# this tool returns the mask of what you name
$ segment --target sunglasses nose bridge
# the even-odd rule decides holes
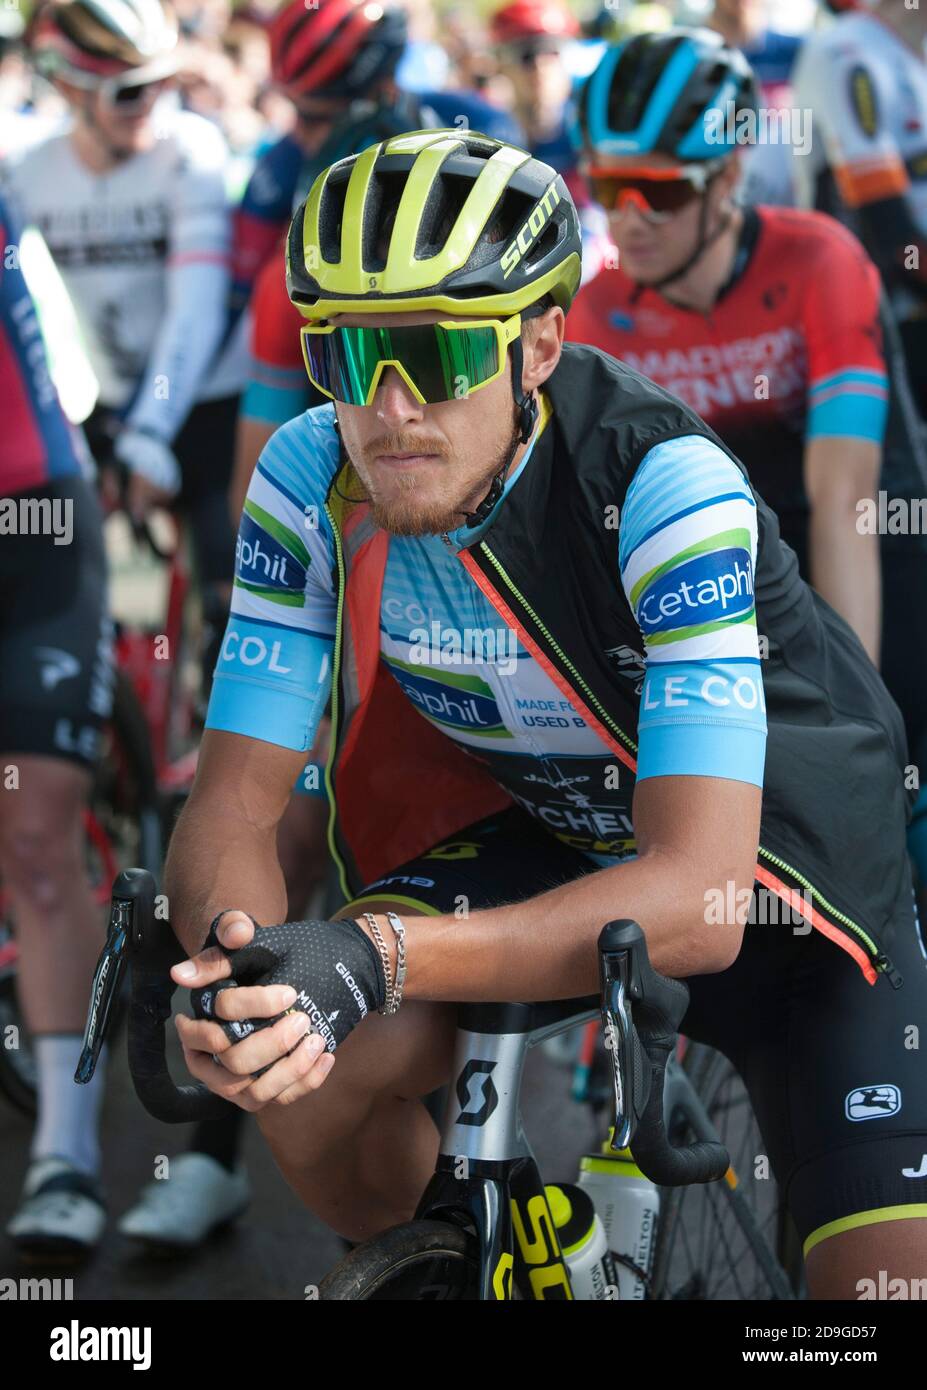
[[[398,360],[386,359],[379,362],[374,371],[368,391],[367,404],[378,404],[377,397],[381,396],[379,403],[381,414],[385,407],[393,406],[392,413],[396,413],[396,406],[400,407],[399,413],[405,416],[421,412],[424,402],[406,370]],[[395,372],[395,378],[391,377],[390,372]]]

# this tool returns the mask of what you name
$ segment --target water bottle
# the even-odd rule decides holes
[[[609,1250],[630,1260],[649,1277],[652,1269],[660,1201],[658,1188],[637,1168],[629,1149],[613,1151],[609,1148],[612,1130],[598,1153],[584,1155],[580,1163],[579,1185],[591,1197],[606,1234]],[[618,1299],[642,1301],[646,1296],[646,1283],[632,1270],[616,1259]]]
[[[568,1268],[574,1299],[584,1301],[598,1301],[616,1297],[617,1279],[615,1265],[608,1248],[607,1238],[591,1197],[577,1185],[546,1185],[545,1192],[565,1262]]]

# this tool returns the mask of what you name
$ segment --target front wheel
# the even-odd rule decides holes
[[[347,1255],[319,1286],[319,1300],[444,1301],[479,1300],[479,1259],[474,1238],[463,1230],[448,1223],[422,1220],[400,1224],[359,1245]]]

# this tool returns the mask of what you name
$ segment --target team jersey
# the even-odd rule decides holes
[[[38,226],[60,271],[78,318],[102,406],[127,414],[131,426],[150,429],[170,442],[179,430],[195,400],[226,393],[224,383],[210,390],[209,375],[228,324],[228,286],[231,221],[225,193],[226,145],[218,129],[202,117],[166,106],[153,116],[159,133],[153,147],[100,174],[90,171],[77,156],[69,132],[55,134],[10,161],[4,176],[23,220]]]
[[[81,438],[64,415],[52,378],[34,303],[19,264],[19,241],[21,229],[0,194],[0,333],[0,494],[4,495],[38,487],[62,477],[80,474],[89,469],[89,460]]]
[[[888,411],[889,385],[880,345],[878,274],[855,237],[824,214],[765,207],[746,213],[733,279],[707,315],[675,305],[658,293],[636,285],[621,269],[606,270],[579,293],[566,320],[566,338],[596,346],[622,360],[689,404],[745,463],[754,486],[779,516],[785,538],[801,554],[809,510],[802,477],[805,442],[820,437],[853,438],[882,443]]]
[[[302,356],[299,331],[305,321],[289,300],[283,268],[284,246],[281,242],[277,254],[269,259],[259,274],[254,288],[250,312],[250,352],[248,382],[242,399],[241,412],[244,417],[279,426],[321,400],[309,382]]]
[[[927,64],[875,15],[860,13],[843,16],[830,27],[809,37],[797,62],[793,77],[796,105],[813,109],[813,140],[810,154],[793,160],[798,200],[803,207],[821,205],[820,180],[831,172],[843,203],[851,209],[903,195],[916,226],[927,235]]]
[[[643,459],[625,499],[615,551],[615,585],[621,584],[642,633],[645,656],[617,650],[612,657],[642,688],[637,778],[700,774],[763,785],[766,724],[753,597],[757,534],[755,502],[741,472],[725,453],[707,439],[687,436],[655,445]],[[497,783],[554,834],[605,865],[633,851],[632,779],[614,764],[614,754],[491,605],[458,558],[491,523],[441,536],[391,537],[380,607],[380,658],[420,715],[489,769]],[[329,403],[308,411],[276,432],[260,458],[242,515],[231,614],[215,678],[206,726],[301,750],[310,748],[331,687],[336,605],[333,581],[334,541],[322,506],[340,457],[333,407]],[[497,509],[531,461],[531,449],[551,416],[542,395],[542,415],[532,444],[509,479]]]

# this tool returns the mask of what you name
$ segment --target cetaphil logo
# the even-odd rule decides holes
[[[80,673],[81,665],[70,652],[51,647],[37,647],[34,654],[41,665],[40,679],[44,689],[53,691],[62,680],[71,678]]]
[[[750,611],[754,601],[753,573],[750,553],[742,547],[728,547],[696,556],[651,580],[638,602],[638,619],[644,632],[666,631],[736,618]]]
[[[499,1097],[491,1077],[497,1062],[483,1059],[472,1058],[467,1061],[456,1082],[456,1095],[462,1108],[455,1123],[473,1126],[483,1126],[499,1104]],[[475,1101],[479,1102],[475,1109],[468,1109]],[[472,1087],[470,1081],[477,1078]]]
[[[245,513],[242,517],[236,545],[236,579],[241,586],[274,599],[281,594],[301,594],[305,586],[306,567],[281,540],[270,534]]]
[[[895,1084],[883,1083],[854,1089],[847,1094],[845,1102],[846,1117],[852,1121],[863,1121],[878,1118],[885,1118],[899,1113],[902,1107],[901,1092]]]
[[[488,684],[478,676],[433,670],[428,667],[414,666],[394,658],[387,660],[390,670],[409,699],[429,718],[443,727],[488,738],[508,739],[513,736],[505,726],[496,700]]]

